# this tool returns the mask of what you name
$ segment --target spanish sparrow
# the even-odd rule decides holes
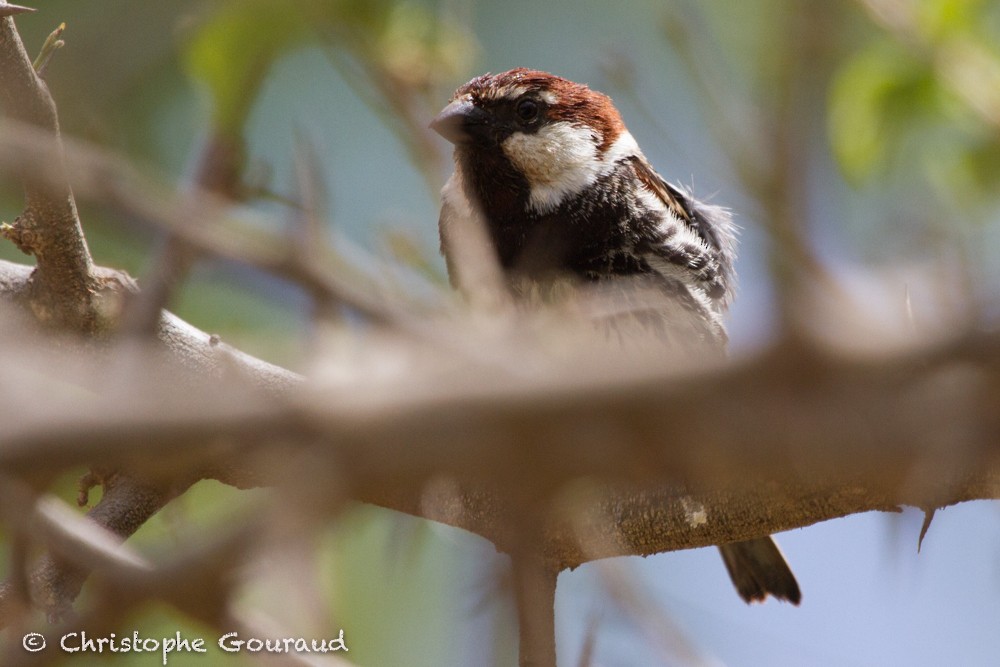
[[[659,310],[658,331],[675,346],[692,342],[722,354],[728,341],[722,319],[734,294],[735,233],[728,210],[697,201],[686,188],[668,183],[650,165],[609,98],[583,85],[543,72],[520,68],[499,74],[480,76],[461,86],[430,126],[454,145],[455,171],[444,188],[440,225],[441,245],[453,283],[461,288],[466,280],[457,239],[473,210],[479,214],[503,272],[511,285],[541,284],[561,275],[602,286],[639,283],[659,291],[667,305]],[[762,538],[720,546],[723,560],[741,597],[746,601],[763,600],[768,594],[797,604],[801,598],[797,582],[772,538]]]

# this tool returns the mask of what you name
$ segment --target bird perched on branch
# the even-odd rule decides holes
[[[728,341],[722,319],[734,294],[735,234],[729,211],[697,201],[686,188],[667,183],[651,166],[608,97],[583,85],[543,72],[520,68],[499,74],[480,76],[461,86],[430,126],[454,145],[455,171],[444,188],[440,225],[441,243],[453,284],[464,288],[481,268],[473,258],[459,256],[478,232],[495,254],[504,277],[511,285],[542,284],[562,276],[597,285],[638,285],[662,296],[653,318],[648,305],[640,319],[654,324],[673,345],[696,344],[722,354]],[[769,595],[798,604],[801,597],[797,582],[772,538],[766,537],[719,547],[737,591],[747,603]]]

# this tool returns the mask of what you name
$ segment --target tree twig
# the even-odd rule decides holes
[[[37,259],[37,270],[30,283],[29,296],[35,316],[41,321],[91,333],[98,333],[104,326],[101,298],[104,286],[98,276],[94,275],[91,257],[84,238],[72,191],[65,171],[56,109],[47,87],[34,68],[15,27],[13,18],[9,15],[0,19],[0,102],[8,116],[40,127],[39,144],[45,152],[45,160],[54,178],[44,187],[29,179],[24,180],[25,210],[13,224],[4,226],[1,233]]]
[[[519,662],[521,667],[556,667],[555,622],[555,595],[558,572],[550,567],[536,549],[512,554],[512,570],[520,631]]]

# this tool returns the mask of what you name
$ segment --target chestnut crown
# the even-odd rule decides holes
[[[432,128],[457,146],[477,145],[481,147],[500,145],[514,133],[533,134],[553,123],[568,123],[591,131],[599,149],[607,149],[624,130],[624,125],[610,98],[588,87],[545,72],[523,68],[518,68],[499,74],[486,74],[475,78],[457,89],[450,102],[431,124]]]

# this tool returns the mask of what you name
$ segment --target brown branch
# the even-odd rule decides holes
[[[2,436],[0,468],[22,474],[59,470],[86,461],[112,460],[153,474],[167,454],[188,466],[212,468],[221,459],[244,463],[276,439],[331,465],[315,474],[349,475],[352,495],[472,530],[507,548],[502,507],[515,500],[502,489],[543,487],[557,492],[580,478],[598,479],[578,514],[564,512],[551,531],[550,560],[568,568],[594,558],[677,549],[741,540],[861,511],[891,509],[900,504],[933,507],[976,498],[993,498],[1000,473],[999,342],[995,335],[970,336],[873,361],[849,360],[824,350],[785,345],[731,367],[679,377],[671,373],[609,378],[582,368],[543,382],[461,369],[467,379],[429,374],[407,380],[392,378],[363,393],[355,386],[338,391],[304,387],[283,399],[245,396],[210,403],[187,385],[180,388],[191,400],[166,400],[161,379],[146,373],[160,391],[154,405],[136,401],[91,415],[81,426],[72,406],[50,405],[51,414]],[[471,487],[498,490],[415,503],[427,479],[449,474]],[[591,526],[594,542],[582,547],[574,524]],[[581,441],[581,433],[614,433],[614,438]],[[210,436],[227,447],[206,452],[203,442]],[[268,482],[268,471],[252,471],[249,476]],[[646,490],[621,491],[627,483],[643,485]],[[136,396],[152,393],[137,383]]]
[[[12,519],[20,522],[22,530],[34,530],[50,551],[41,558],[31,575],[32,598],[37,606],[45,610],[50,620],[54,621],[72,616],[72,605],[93,568],[107,567],[110,558],[122,558],[109,551],[103,541],[90,538],[82,539],[77,535],[67,532],[73,524],[61,516],[51,516],[53,510],[40,507],[31,512]],[[104,491],[101,501],[86,515],[93,522],[91,531],[105,530],[107,536],[123,540],[130,536],[170,500],[187,488],[181,485],[155,486],[125,475],[118,474],[104,482]],[[0,619],[8,617],[15,611],[8,607],[6,591],[0,588]]]
[[[233,374],[270,396],[279,394],[302,381],[299,376],[233,349],[217,338],[194,328],[169,313],[162,313],[158,337],[172,364],[196,376],[214,378]],[[199,478],[218,476],[239,487],[247,487],[258,483],[245,468],[219,463],[213,472],[200,471],[194,475],[185,471],[165,482],[155,482],[148,476],[113,474],[97,481],[103,485],[103,494],[97,505],[88,512],[88,517],[97,525],[124,540],[130,536],[152,516]],[[54,618],[65,617],[88,575],[91,565],[80,566],[79,557],[64,553],[61,558],[46,555],[38,565],[31,577],[37,603]],[[0,296],[21,294],[30,283],[31,268],[0,260]],[[0,585],[0,626],[16,612],[10,604],[16,601],[16,590]],[[31,466],[23,473],[33,476],[40,472],[39,466]],[[29,322],[23,322],[19,333],[31,335]],[[97,458],[79,462],[84,465],[91,465]]]
[[[53,177],[43,186],[29,179],[24,179],[25,209],[14,223],[2,229],[3,235],[15,242],[22,251],[36,256],[37,269],[29,286],[28,297],[34,314],[40,321],[89,333],[99,333],[106,325],[107,314],[103,305],[104,277],[95,274],[64,165],[56,108],[45,83],[37,74],[18,34],[11,16],[0,18],[0,101],[7,116],[37,126],[42,130],[39,148]]]
[[[232,589],[238,580],[236,574],[253,551],[252,543],[263,532],[261,512],[249,515],[257,517],[230,528],[222,535],[192,547],[186,546],[157,563],[151,563],[120,544],[117,536],[95,526],[56,499],[37,496],[25,484],[0,476],[0,511],[7,523],[20,533],[27,533],[46,544],[53,553],[86,565],[96,571],[94,591],[84,613],[48,630],[50,638],[72,631],[104,636],[118,629],[119,623],[148,601],[164,602],[216,629],[220,634],[236,630],[243,636],[276,636],[270,628],[263,628],[257,620],[247,621],[234,611],[230,602]],[[14,643],[0,651],[0,662],[5,665],[39,665],[39,656],[27,655]],[[308,660],[293,655],[272,662],[291,665],[347,665],[345,661],[333,659]]]
[[[512,568],[520,631],[519,664],[523,667],[556,667],[555,627],[555,601],[556,583],[558,572],[548,567],[540,555],[529,552],[512,555]]]
[[[664,359],[659,372],[650,360],[638,368],[590,353],[544,375],[507,373],[516,360],[484,368],[462,359],[433,359],[390,377],[338,389],[312,386],[295,375],[226,348],[210,336],[166,314],[162,338],[180,375],[167,375],[143,354],[125,389],[130,401],[104,400],[100,412],[52,396],[41,413],[0,418],[0,469],[19,476],[46,476],[99,460],[136,471],[140,478],[197,474],[241,486],[287,482],[280,466],[257,465],[260,453],[280,451],[281,461],[310,459],[309,477],[294,478],[313,489],[347,481],[352,497],[467,529],[491,540],[505,551],[515,551],[525,492],[532,496],[535,507],[553,506],[545,531],[546,560],[559,569],[610,556],[651,553],[741,540],[859,512],[892,509],[903,503],[928,508],[996,495],[1000,476],[1000,335],[971,334],[862,359],[790,342],[727,366],[686,372]],[[429,496],[427,482],[445,476],[461,481],[452,492]],[[109,527],[133,511],[128,499],[98,520]],[[2,364],[10,373],[18,362],[37,367],[15,344]],[[0,274],[17,290],[19,272],[0,262]],[[452,321],[455,336],[478,336]],[[118,533],[126,534],[145,519],[141,516]],[[202,376],[215,379],[207,384],[190,380]],[[165,496],[146,505],[158,509]],[[247,384],[264,391],[247,393]]]

